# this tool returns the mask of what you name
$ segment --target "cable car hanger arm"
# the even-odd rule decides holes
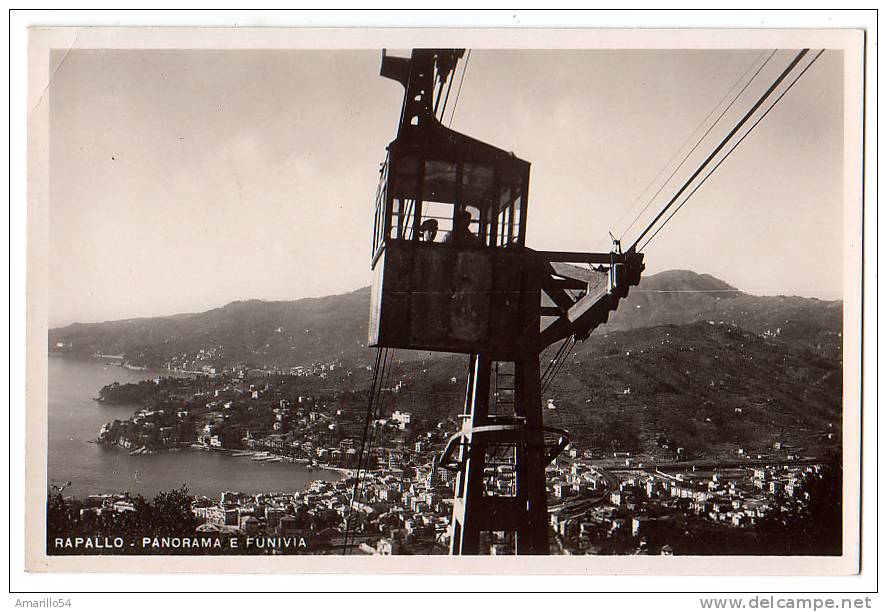
[[[627,296],[630,287],[638,285],[644,267],[642,254],[632,249],[624,253],[613,251],[605,253],[538,251],[526,249],[529,256],[539,260],[542,277],[540,281],[543,293],[555,304],[555,308],[543,307],[543,313],[547,316],[557,313],[557,318],[540,331],[538,346],[541,350],[555,342],[572,336],[580,340],[585,339],[594,329],[608,320],[610,312],[616,309],[621,299]],[[590,267],[575,265],[577,263],[599,265]],[[570,293],[577,290],[579,294]]]

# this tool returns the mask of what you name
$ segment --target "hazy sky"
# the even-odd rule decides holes
[[[50,86],[50,325],[207,310],[241,298],[288,299],[345,292],[368,284],[373,198],[385,145],[395,137],[403,90],[396,82],[378,77],[380,51],[74,51],[61,64]],[[753,63],[763,57],[762,51],[475,51],[471,53],[452,128],[516,153],[531,163],[527,246],[556,250],[609,250],[608,229],[619,235],[659,185],[631,209],[646,186]],[[834,298],[841,294],[843,89],[841,52],[826,52],[646,249],[648,273],[679,267],[712,274],[744,290],[761,294],[782,293]],[[779,51],[693,158],[698,164],[789,62],[793,52]],[[676,189],[666,188],[641,219],[648,222]],[[696,166],[688,164],[670,185],[690,175]],[[645,224],[639,223],[624,236],[628,244]]]

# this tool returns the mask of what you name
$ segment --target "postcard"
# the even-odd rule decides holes
[[[847,575],[859,570],[860,528],[863,34],[853,30],[714,30],[34,28],[29,33],[29,130],[26,530],[28,570],[39,572],[188,572]]]

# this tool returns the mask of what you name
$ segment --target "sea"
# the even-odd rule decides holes
[[[122,384],[171,374],[167,372],[136,371],[95,361],[50,356],[48,364],[48,485],[65,485],[64,494],[79,497],[96,494],[129,492],[147,497],[186,485],[192,494],[216,498],[224,491],[237,491],[249,494],[269,492],[296,492],[315,480],[339,481],[343,475],[335,471],[309,468],[303,465],[283,462],[267,463],[225,453],[186,449],[152,455],[131,455],[126,450],[94,443],[103,424],[114,420],[131,418],[141,405],[108,405],[94,400],[101,387],[116,381]]]

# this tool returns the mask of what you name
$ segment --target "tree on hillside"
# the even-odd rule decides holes
[[[109,508],[99,514],[92,512],[81,512],[83,505],[79,500],[63,498],[60,492],[52,492],[47,498],[47,542],[51,553],[84,554],[84,551],[52,551],[51,546],[55,539],[77,536],[114,537],[123,537],[133,543],[144,537],[193,537],[200,522],[192,511],[193,498],[185,484],[181,488],[159,493],[150,502],[140,495],[132,500],[133,510],[115,511]],[[133,552],[142,552],[137,547]]]

